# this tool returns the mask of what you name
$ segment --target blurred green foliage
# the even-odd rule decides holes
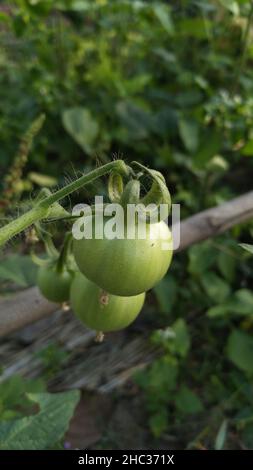
[[[85,165],[97,157],[105,161],[114,152],[123,154],[128,158],[136,158],[160,169],[170,168],[171,184],[180,185],[187,191],[186,177],[199,179],[210,186],[214,180],[221,177],[230,165],[240,162],[247,166],[253,151],[252,118],[253,103],[252,96],[252,70],[243,63],[241,58],[246,46],[244,36],[250,5],[248,1],[214,1],[166,2],[130,0],[65,0],[51,1],[17,0],[8,2],[8,6],[2,8],[0,34],[1,38],[0,61],[1,65],[0,88],[1,109],[0,113],[1,145],[0,163],[3,170],[10,165],[19,139],[35,116],[43,112],[47,117],[46,124],[37,140],[30,162],[33,170],[44,171],[45,165],[49,174],[58,174],[58,163]],[[253,52],[250,45],[245,53],[250,63]],[[184,169],[184,175],[178,178],[178,168]],[[224,195],[230,192],[224,188]]]
[[[42,380],[26,380],[18,376],[13,376],[7,380],[0,384],[0,415],[1,419],[0,426],[0,450],[32,450],[63,449],[63,438],[80,397],[79,391],[68,391],[63,393],[51,394],[45,392],[45,385]],[[50,425],[48,424],[50,415]]]
[[[253,162],[253,49],[252,2],[245,0],[183,0],[179,1],[107,0],[18,0],[0,3],[0,173],[6,173],[13,163],[19,141],[36,117],[44,113],[47,119],[34,143],[25,172],[26,189],[30,192],[32,184],[45,185],[45,178],[61,178],[64,172],[87,168],[96,164],[97,159],[104,162],[119,154],[128,160],[137,160],[162,171],[172,192],[173,202],[181,203],[181,216],[185,217],[213,205],[218,204],[252,188]],[[152,334],[150,340],[161,348],[162,354],[147,370],[138,374],[135,379],[142,391],[147,410],[150,430],[156,438],[172,433],[178,436],[182,447],[199,448],[253,447],[253,337],[252,250],[249,246],[253,232],[253,226],[250,222],[247,226],[239,225],[223,236],[192,247],[185,253],[176,255],[168,275],[154,290],[154,302],[150,305]],[[13,257],[1,265],[0,278],[30,285],[30,276],[24,274],[28,268],[26,257],[17,263],[19,273],[13,271]],[[63,353],[49,348],[41,357],[49,373],[66,358]],[[245,242],[248,252],[239,246],[238,242]]]
[[[158,319],[156,307],[151,308],[150,315],[156,315],[156,329],[151,336],[151,341],[162,349],[162,357],[154,362],[146,371],[139,372],[135,377],[136,382],[144,392],[147,409],[150,416],[149,425],[154,436],[159,437],[165,433],[176,434],[182,446],[186,445],[190,448],[224,448],[234,448],[242,437],[246,447],[253,448],[251,425],[253,418],[252,384],[253,372],[253,305],[252,282],[253,273],[252,256],[241,248],[227,235],[191,247],[187,253],[183,253],[174,258],[170,271],[160,284],[154,289],[160,313]],[[233,432],[237,442],[232,442]]]

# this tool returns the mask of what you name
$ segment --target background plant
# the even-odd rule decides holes
[[[163,172],[175,202],[181,203],[183,217],[227,200],[252,188],[252,163],[253,145],[252,122],[252,73],[252,5],[250,1],[196,0],[176,2],[106,0],[82,1],[71,0],[43,1],[16,0],[0,6],[0,97],[2,106],[0,112],[0,172],[6,176],[13,164],[20,140],[36,117],[42,113],[46,115],[45,123],[36,138],[23,171],[22,205],[29,200],[31,189],[45,184],[45,178],[57,178],[60,185],[65,177],[59,177],[59,167],[65,168],[66,175],[73,174],[73,169],[88,170],[100,161],[104,163],[110,160],[112,154],[121,154],[129,161],[134,159]],[[238,243],[252,244],[252,223],[234,228],[225,235],[200,244],[177,256],[168,275],[155,289],[147,309],[146,328],[150,328],[151,340],[161,347],[162,357],[136,378],[148,415],[150,429],[157,440],[169,432],[180,436],[182,446],[216,448],[243,446],[253,448],[252,366],[253,362],[252,317],[252,258],[249,252],[242,250]],[[9,289],[10,280],[23,286],[33,283],[26,256],[13,254],[1,262],[0,275],[4,283],[2,290]],[[91,186],[80,194],[89,200],[97,187]],[[5,185],[3,177],[0,183],[3,194]],[[16,211],[10,206],[10,214]]]

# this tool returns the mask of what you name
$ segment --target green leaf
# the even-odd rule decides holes
[[[152,385],[155,389],[160,388],[166,389],[167,394],[169,390],[173,390],[176,386],[176,384],[178,373],[178,369],[177,365],[173,359],[169,357],[165,356],[153,364],[150,370],[150,381]]]
[[[210,298],[211,299],[216,303],[220,303],[225,301],[229,296],[231,291],[229,284],[227,284],[224,280],[214,273],[212,272],[205,272],[202,277],[201,282],[202,284],[204,289]]]
[[[174,33],[174,26],[171,17],[170,12],[167,6],[159,3],[160,4],[156,4],[153,6],[153,10],[156,16],[165,30],[169,35],[173,35]]]
[[[152,115],[140,107],[129,101],[119,101],[116,106],[116,112],[118,115],[127,132],[126,137],[128,141],[129,138],[138,139],[143,139],[148,137],[149,133],[153,131],[154,125],[154,120]]]
[[[226,349],[228,358],[240,369],[244,371],[249,373],[253,373],[253,337],[250,335],[240,330],[234,329],[229,336]]]
[[[215,318],[224,317],[232,313],[231,307],[230,304],[223,304],[221,305],[217,305],[208,309],[207,312],[207,316],[210,318]]]
[[[7,23],[11,24],[11,19],[10,15],[7,14],[1,11],[0,14],[0,23],[3,22],[3,23]]]
[[[215,441],[214,449],[217,450],[222,450],[224,446],[226,440],[227,434],[228,423],[226,419],[224,419],[218,431]]]
[[[189,254],[189,264],[188,269],[190,274],[201,275],[207,270],[216,262],[217,256],[217,250],[211,245],[209,241],[199,244],[194,246],[190,248],[188,252]]]
[[[223,173],[229,169],[229,165],[227,161],[227,160],[220,155],[214,155],[209,161],[207,166],[208,170],[210,170],[214,173]]]
[[[207,129],[201,132],[201,137],[199,146],[193,158],[194,165],[199,168],[204,168],[209,161],[221,150],[222,142],[222,137],[220,133],[215,129]]]
[[[52,444],[62,439],[68,427],[69,422],[72,416],[79,399],[80,395],[79,391],[71,391],[69,392],[54,394],[45,393],[35,394],[29,394],[28,397],[35,403],[39,405],[40,411],[36,414],[13,421],[3,422],[0,425],[0,450],[44,450],[50,448]]]
[[[199,127],[197,123],[193,120],[182,118],[179,121],[179,133],[182,140],[186,149],[191,153],[194,153],[198,147],[199,141]]]
[[[239,289],[239,290],[235,292],[233,298],[231,302],[232,311],[239,314],[244,315],[253,315],[253,293],[248,289]]]
[[[231,255],[231,254],[224,252],[220,252],[219,256],[218,257],[218,266],[221,273],[227,281],[231,282],[230,283],[234,281],[235,276],[236,264],[236,258]]]
[[[178,289],[178,285],[174,278],[170,275],[167,275],[163,280],[159,282],[159,284],[154,287],[154,291],[159,305],[159,308],[161,312],[169,314],[171,312],[174,305],[176,301]]]
[[[99,128],[97,121],[93,118],[89,110],[85,108],[80,107],[76,107],[65,110],[62,117],[64,126],[67,131],[73,138],[82,148],[86,153],[91,154],[95,149]]]
[[[15,418],[15,415],[23,415],[27,408],[31,408],[31,401],[27,397],[26,393],[34,393],[43,392],[45,389],[45,383],[41,380],[29,380],[25,379],[18,375],[12,375],[11,377],[1,383],[0,384],[0,416],[2,411],[3,411],[5,418],[1,415],[1,419],[7,419],[7,414],[11,417],[12,414]]]
[[[147,74],[142,73],[144,74],[140,74],[128,79],[125,83],[126,88],[128,93],[132,95],[133,94],[141,93],[145,88],[151,81],[152,80],[152,76],[146,73]]]
[[[252,254],[253,254],[253,245],[247,244],[239,244],[239,246],[240,246],[244,249]]]
[[[223,6],[236,16],[240,14],[240,9],[237,1],[233,0],[219,0],[219,1],[221,4]]]
[[[179,411],[184,413],[187,414],[192,414],[197,413],[203,411],[203,405],[201,401],[197,395],[185,385],[182,385],[176,395],[175,402],[176,407]]]
[[[250,290],[246,289],[240,289],[233,294],[229,301],[223,304],[215,306],[211,308],[207,311],[207,315],[211,318],[227,316],[229,314],[235,314],[245,316],[253,315],[253,294]]]
[[[149,426],[153,435],[156,437],[160,437],[166,430],[168,426],[169,421],[168,418],[168,412],[166,407],[160,407],[159,411],[158,411],[151,416],[149,420]]]
[[[168,393],[174,390],[176,386],[177,382],[178,370],[177,361],[173,358],[167,355],[166,355],[154,361],[152,365],[145,371],[138,372],[135,376],[135,380],[137,384],[145,390],[147,390],[151,398],[149,408],[153,410],[157,408],[157,404],[159,407],[162,402],[167,404],[168,400]],[[159,404],[157,401],[155,397],[159,397]]]
[[[60,2],[58,8],[64,10],[69,10],[79,12],[91,11],[89,10],[99,5],[94,4],[90,5],[92,4],[88,1],[86,0],[74,0],[70,2]]]
[[[36,281],[37,266],[33,262],[30,256],[24,255],[11,255],[1,261],[0,268],[0,278],[4,280],[12,281],[21,286],[26,287],[34,285]]]
[[[192,18],[188,17],[185,17],[181,20],[177,22],[177,33],[182,37],[187,36],[191,36],[200,39],[207,39],[209,34],[213,27],[213,23],[210,21],[206,19],[204,19],[199,16],[199,17]]]
[[[202,99],[202,93],[198,91],[200,90],[195,89],[191,89],[191,90],[184,91],[180,91],[175,97],[175,102],[183,111],[187,108],[191,108],[201,103]]]
[[[253,154],[253,140],[249,140],[246,144],[241,150],[242,155],[248,156],[252,156]]]
[[[170,351],[178,354],[182,357],[186,356],[190,348],[191,342],[190,336],[187,325],[185,321],[186,320],[180,318],[180,319],[176,320],[172,326],[172,330],[174,331],[175,335],[174,339],[170,340]]]
[[[161,47],[157,48],[154,48],[153,51],[158,57],[162,58],[165,63],[170,66],[171,66],[171,63],[174,67],[177,60],[175,54],[168,50]]]

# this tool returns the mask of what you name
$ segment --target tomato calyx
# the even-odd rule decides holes
[[[160,172],[148,168],[138,162],[132,162],[132,165],[137,167],[141,171],[140,176],[147,175],[152,178],[152,184],[150,189],[145,196],[141,198],[139,202],[145,206],[146,210],[146,219],[148,223],[157,223],[157,216],[155,206],[159,207],[161,205],[167,205],[168,209],[167,214],[168,217],[171,207],[171,198],[169,190],[168,190],[164,176]],[[163,214],[159,210],[159,221],[164,220]],[[154,208],[149,211],[147,210],[149,205],[155,204]]]
[[[126,209],[128,204],[138,204],[140,201],[140,181],[137,179],[132,179],[127,183],[125,187],[121,198],[120,203],[124,209]]]
[[[124,187],[123,179],[121,175],[120,174],[115,172],[111,172],[109,176],[108,183],[108,194],[109,198],[112,203],[119,203],[121,199],[123,193]]]
[[[108,194],[109,198],[112,203],[119,203],[126,210],[127,204],[133,204],[138,205],[141,216],[145,219],[147,223],[155,223],[168,217],[171,207],[171,199],[169,191],[166,185],[165,179],[160,172],[148,168],[138,162],[132,162],[132,166],[137,169],[136,173],[132,168],[131,179],[124,185],[122,176],[118,173],[112,172],[109,177],[108,186]],[[147,193],[142,197],[140,197],[141,178],[147,174],[152,180],[151,186]],[[167,210],[164,214],[160,209],[160,205],[167,205]]]

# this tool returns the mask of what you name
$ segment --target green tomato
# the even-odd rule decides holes
[[[73,244],[73,251],[76,262],[81,272],[90,280],[98,285],[107,292],[121,296],[129,296],[136,295],[149,290],[163,278],[167,271],[171,262],[172,256],[172,250],[164,249],[163,243],[171,243],[172,239],[170,230],[164,222],[160,222],[153,224],[146,224],[146,231],[147,235],[145,239],[140,239],[135,234],[133,239],[123,238],[119,238],[109,239],[104,237],[103,239],[90,238],[74,239]],[[96,228],[103,231],[104,222],[102,218],[97,217],[96,224]],[[94,218],[87,217],[85,224],[86,226],[90,224],[94,227]]]
[[[82,323],[86,326],[97,331],[102,331],[104,332],[120,330],[126,327],[134,321],[140,312],[144,303],[145,297],[145,293],[136,296],[128,297],[120,297],[105,293],[104,291],[95,284],[91,282],[81,273],[76,273],[73,282],[71,286],[70,301],[73,311]]]
[[[65,269],[61,272],[57,271],[56,265],[49,265],[38,268],[37,284],[40,291],[49,301],[60,303],[69,300],[70,292],[70,286],[73,279],[73,273]]]

